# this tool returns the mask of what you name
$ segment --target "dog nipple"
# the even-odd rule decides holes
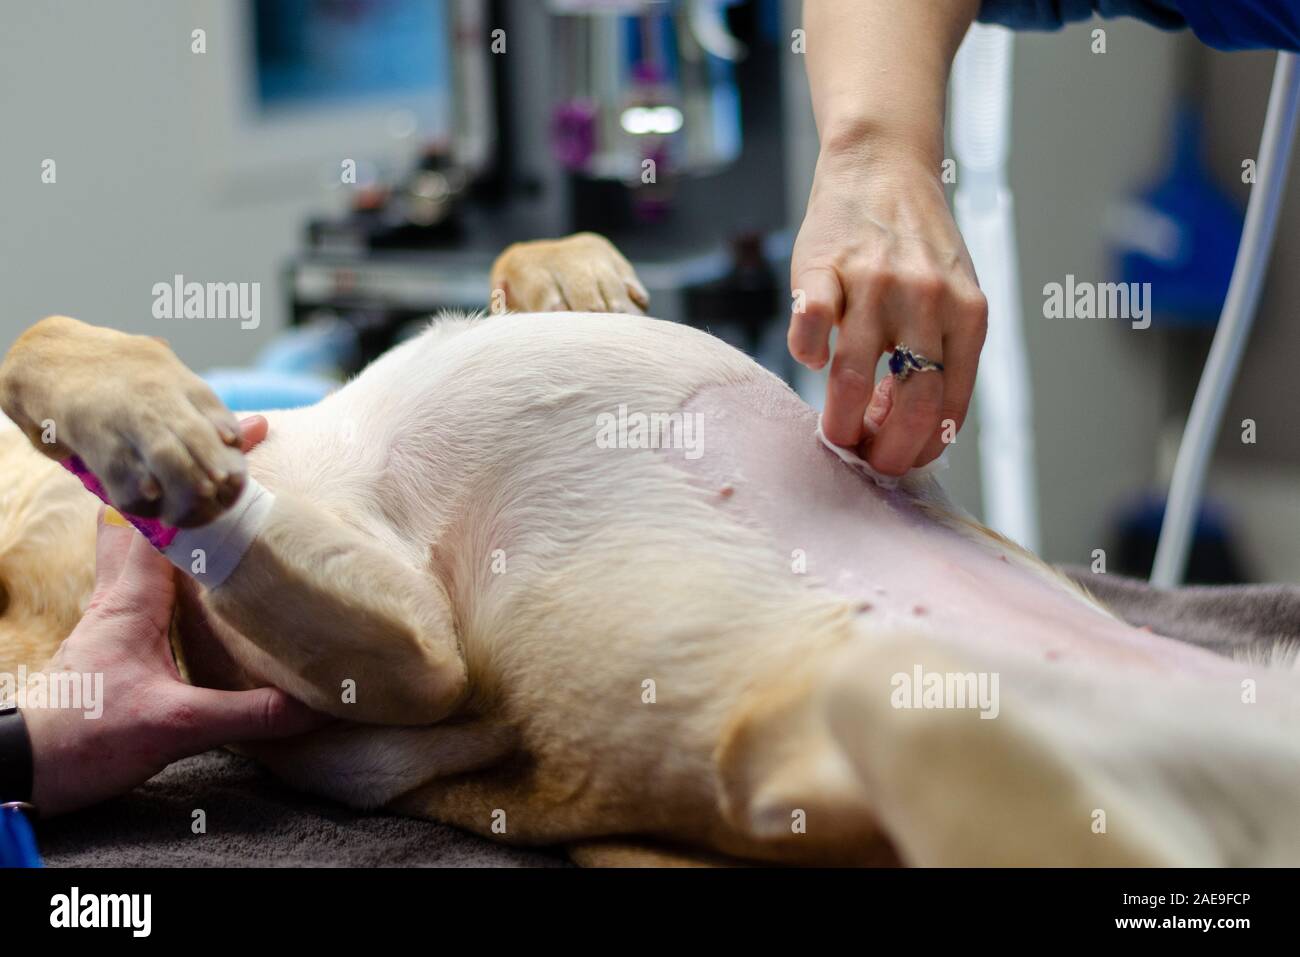
[[[720,496],[725,499],[729,499],[734,495],[735,489],[732,484],[728,483],[728,484],[723,485],[719,491]]]
[[[874,605],[869,602],[862,602],[857,605],[855,612],[857,614],[864,614],[874,610]]]
[[[918,604],[912,607],[912,614],[917,617],[925,617],[928,613],[928,609],[924,606]]]

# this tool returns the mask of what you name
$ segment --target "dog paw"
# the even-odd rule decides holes
[[[94,377],[86,365],[68,369],[53,426],[59,445],[78,455],[99,478],[114,505],[126,512],[184,528],[211,522],[237,499],[246,481],[246,467],[239,445],[239,422],[200,378],[183,365],[160,339],[115,334],[99,343]]]
[[[560,311],[643,314],[649,303],[649,295],[630,264],[607,238],[591,233],[580,233],[562,239],[517,243],[506,249],[496,261],[491,272],[492,294],[491,311],[553,312]]]

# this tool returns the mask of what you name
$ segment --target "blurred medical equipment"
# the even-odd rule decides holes
[[[959,172],[954,204],[956,216],[989,306],[988,332],[976,388],[984,522],[1034,552],[1039,548],[1039,512],[1034,461],[1031,389],[1023,332],[1013,197],[1007,177],[1010,130],[1012,35],[1006,28],[976,24],[971,28],[959,50],[953,69],[953,140]]]
[[[1147,284],[1160,290],[1158,311],[1151,317],[1158,326],[1182,329],[1214,329],[1229,287],[1243,224],[1241,204],[1221,186],[1207,161],[1202,119],[1195,108],[1184,102],[1176,114],[1169,150],[1171,160],[1156,182],[1125,202],[1118,203],[1107,211],[1106,224],[1109,241],[1119,257],[1120,280],[1131,287]]]
[[[1182,582],[1194,585],[1236,585],[1256,582],[1260,579],[1251,564],[1248,537],[1243,535],[1239,503],[1232,501],[1217,501],[1207,496],[1198,510],[1193,539]],[[1117,508],[1107,550],[1106,573],[1134,580],[1149,579],[1167,506],[1166,490],[1152,488],[1137,494]]]
[[[745,55],[745,47],[729,33],[723,18],[723,5],[713,0],[691,0],[682,7],[632,0],[616,3],[598,0],[551,0],[560,79],[553,114],[556,158],[567,169],[601,179],[646,182],[645,172],[661,175],[713,172],[738,159],[742,147],[733,64]],[[592,16],[616,10],[620,16]]]
[[[1038,546],[1037,500],[1033,461],[1030,385],[1021,322],[1012,194],[1005,179],[1010,127],[1011,34],[1005,29],[976,24],[958,52],[953,75],[953,142],[961,172],[954,209],[989,303],[989,327],[983,362],[986,372],[977,381],[984,521],[1034,551]],[[1300,106],[1300,82],[1294,54],[1279,53],[1260,152],[1257,179],[1218,328],[1179,451],[1151,579],[1153,584],[1172,588],[1183,579],[1211,451],[1250,330],[1271,248]]]
[[[1178,106],[1168,139],[1168,160],[1155,179],[1107,209],[1105,225],[1109,243],[1117,257],[1121,283],[1131,288],[1159,289],[1158,306],[1151,313],[1152,328],[1160,331],[1170,369],[1177,369],[1177,381],[1169,383],[1163,403],[1171,422],[1170,431],[1181,435],[1193,393],[1229,288],[1244,221],[1245,204],[1225,189],[1210,162],[1200,104],[1190,97]],[[1183,576],[1184,582],[1226,584],[1253,581],[1246,550],[1239,547],[1241,508],[1205,500],[1200,505]],[[1166,508],[1166,486],[1135,495],[1115,512],[1108,551],[1108,572],[1134,577],[1150,577]],[[1169,474],[1179,447],[1176,435],[1160,453],[1159,474]]]
[[[650,291],[655,315],[722,332],[736,326],[737,345],[787,361],[770,346],[770,328],[779,324],[788,244],[773,236],[787,229],[784,112],[770,107],[781,100],[782,42],[778,0],[430,0],[443,11],[449,56],[455,123],[422,143],[412,167],[398,174],[378,163],[358,162],[346,214],[321,217],[308,224],[306,251],[288,268],[293,322],[341,319],[357,331],[356,363],[364,363],[402,338],[410,325],[444,309],[477,310],[488,304],[488,270],[493,259],[510,242],[589,229],[607,235],[631,259]],[[748,327],[727,304],[732,293],[742,302],[762,302],[761,329]]]
[[[1226,301],[1196,395],[1176,461],[1165,516],[1151,578],[1152,585],[1172,588],[1182,581],[1209,460],[1250,331],[1270,255],[1300,109],[1300,75],[1295,54],[1279,53],[1259,152],[1256,181],[1248,204],[1246,221]]]
[[[339,184],[341,160],[356,160],[364,176],[372,165],[390,168],[409,162],[413,144],[430,138],[454,142],[468,155],[477,133],[479,154],[486,155],[484,122],[492,118],[474,103],[464,104],[453,92],[454,73],[474,51],[456,49],[455,34],[445,29],[451,0],[242,0],[205,4],[202,19],[210,37],[223,37],[204,53],[214,68],[196,73],[194,97],[205,104],[200,155],[212,187],[231,205],[275,201],[295,192],[315,191],[320,182]]]

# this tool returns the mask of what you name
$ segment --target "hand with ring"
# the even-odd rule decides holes
[[[792,256],[791,285],[795,295],[788,340],[793,357],[813,370],[830,365],[822,422],[823,433],[831,443],[854,450],[882,475],[900,476],[937,458],[965,421],[986,330],[987,305],[945,195],[943,125],[949,64],[979,9],[979,0],[947,0],[943,3],[901,3],[896,0],[818,0],[804,5],[808,73],[820,147],[811,193]],[[876,381],[877,362],[888,350],[893,374]],[[831,356],[831,331],[838,331]]]

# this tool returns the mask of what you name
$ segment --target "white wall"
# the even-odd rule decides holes
[[[279,269],[300,244],[300,232],[308,214],[339,208],[342,197],[324,187],[324,167],[269,167],[236,179],[221,172],[230,157],[222,148],[223,122],[216,96],[231,46],[247,40],[224,32],[234,0],[194,3],[171,0],[62,0],[56,3],[7,3],[0,5],[0,352],[36,318],[55,312],[168,339],[184,361],[197,368],[247,361],[286,319]],[[262,318],[260,329],[245,331],[234,321],[153,319],[151,287],[179,273],[196,281],[261,282]],[[207,29],[207,54],[191,53],[191,30]],[[41,183],[41,162],[48,157],[57,161],[57,183]],[[357,150],[386,146],[366,141]]]
[[[1023,294],[1032,377],[1044,554],[1051,561],[1088,563],[1092,548],[1104,547],[1114,509],[1154,480],[1167,380],[1158,329],[1134,330],[1125,322],[1044,319],[1043,285],[1063,281],[1068,273],[1097,282],[1117,279],[1105,231],[1107,209],[1153,181],[1167,160],[1181,61],[1189,37],[1164,33],[1132,20],[1093,21],[1053,34],[1019,34],[1016,44],[1015,120],[1011,175],[1016,195]],[[1091,31],[1101,25],[1107,32],[1107,53],[1091,53]],[[996,368],[985,362],[980,374],[997,374]]]

